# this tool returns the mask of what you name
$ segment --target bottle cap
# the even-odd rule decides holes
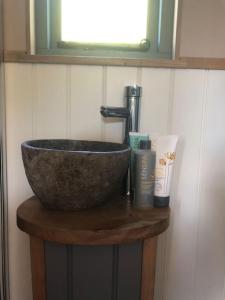
[[[141,140],[140,143],[140,147],[138,148],[143,149],[151,149],[151,141],[149,140]]]
[[[165,207],[169,207],[169,205],[170,197],[168,196],[166,197],[154,196],[154,207],[162,208]]]

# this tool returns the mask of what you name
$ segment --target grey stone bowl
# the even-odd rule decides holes
[[[123,194],[124,190],[124,184],[128,168],[130,151],[129,147],[123,144],[91,141],[65,140],[34,140],[25,142],[21,145],[22,149],[22,154],[26,175],[30,185],[33,191],[38,197],[44,206],[50,209],[67,210],[74,210],[85,209],[96,206],[106,201]]]

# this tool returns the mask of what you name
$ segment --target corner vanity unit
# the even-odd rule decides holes
[[[156,261],[157,236],[168,228],[169,222],[169,208],[160,209],[156,208],[141,210],[133,208],[128,197],[119,197],[97,207],[79,211],[63,211],[49,210],[43,207],[35,195],[21,204],[17,211],[17,223],[19,228],[30,235],[31,266],[32,270],[33,300],[145,300],[153,300],[154,294],[154,284]]]

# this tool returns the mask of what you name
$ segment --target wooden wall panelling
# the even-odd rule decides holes
[[[179,134],[181,138],[178,147],[173,190],[171,199],[172,217],[167,239],[161,238],[164,244],[159,243],[158,254],[156,293],[155,300],[189,300],[196,299],[201,300],[224,299],[223,293],[225,273],[224,251],[225,247],[224,229],[224,185],[225,175],[223,171],[224,153],[224,71],[171,70],[136,69],[127,75],[130,79],[126,82],[126,70],[121,77],[122,85],[116,84],[116,78],[121,71],[116,69],[108,78],[112,78],[109,91],[115,89],[118,96],[105,101],[103,96],[108,94],[105,83],[103,67],[90,67],[90,74],[97,73],[96,85],[91,102],[81,102],[81,111],[85,111],[85,106],[89,103],[93,107],[93,111],[86,120],[87,126],[93,129],[91,137],[101,138],[102,130],[105,125],[97,116],[100,103],[114,106],[113,99],[121,101],[124,84],[137,82],[143,86],[144,92],[142,101],[145,109],[141,117],[141,130],[148,130],[160,128],[161,133],[167,130]],[[86,77],[89,67],[79,67],[70,78],[70,66],[62,66],[62,70],[54,66],[46,66],[27,64],[6,64],[6,87],[8,178],[9,212],[10,285],[11,300],[31,300],[31,282],[29,256],[29,243],[25,235],[16,229],[15,218],[16,207],[26,198],[31,196],[32,192],[26,179],[21,158],[20,145],[22,141],[36,137],[36,131],[39,137],[45,136],[60,132],[60,136],[68,136],[70,129],[70,120],[67,115],[70,110],[70,101],[77,101],[77,97],[91,93],[85,91]],[[86,139],[86,131],[82,131],[84,126],[76,109],[77,102],[73,103],[74,109],[71,117],[78,115],[78,119],[74,117],[71,137],[81,136]],[[52,74],[58,93],[63,97],[54,94],[54,84],[48,86],[44,79]],[[38,94],[41,99],[38,103],[40,112],[36,115],[36,101]],[[56,105],[51,116],[52,98],[55,95]],[[116,133],[109,133],[105,138],[110,139],[111,135],[122,134],[119,128]],[[52,122],[47,120],[48,114],[54,121],[55,130],[53,133]],[[155,114],[159,112],[162,105],[162,112],[159,118],[155,118]],[[80,73],[82,77],[81,88],[78,82]],[[50,126],[43,126],[42,121],[49,122]],[[70,93],[75,97],[70,99]],[[75,86],[71,86],[70,79]],[[46,111],[39,115],[46,107]],[[165,118],[169,124],[167,128]],[[165,254],[165,261],[161,260]],[[169,117],[166,115],[167,107]],[[58,117],[61,121],[57,123]]]
[[[67,135],[67,125],[66,121],[68,116],[67,107],[67,72],[66,66],[59,66],[35,65],[32,79],[35,86],[34,87],[35,91],[33,113],[33,120],[34,132],[35,138],[65,138]]]
[[[177,152],[177,158],[172,197],[171,198],[172,213],[171,224],[169,230],[168,243],[166,251],[166,275],[164,291],[164,297],[169,300],[179,299],[186,300],[194,299],[194,292],[197,238],[197,224],[199,209],[199,180],[202,132],[203,113],[204,101],[205,75],[204,71],[183,71],[179,70],[175,72],[174,93],[174,98],[172,114],[172,123],[171,130],[180,136]]]
[[[141,86],[143,87],[143,93],[141,105],[141,114],[140,125],[141,131],[145,132],[154,133],[158,133],[165,134],[168,130],[168,114],[171,100],[170,97],[171,70],[159,69],[143,69],[142,72]]]
[[[225,209],[225,187],[224,183],[225,177],[225,171],[224,167],[225,163],[225,136],[224,132],[225,124],[225,92],[224,88],[225,84],[225,76],[224,72],[218,71],[209,71],[207,76],[206,93],[206,101],[204,109],[203,137],[202,144],[200,184],[199,208],[198,225],[197,253],[195,271],[196,272],[195,291],[196,299],[205,300],[209,300],[214,299],[223,300],[225,296],[225,259],[224,255],[225,251],[225,239],[224,235],[225,221],[224,215]]]
[[[141,85],[143,88],[143,93],[141,105],[141,112],[140,127],[142,132],[146,132],[150,133],[150,139],[152,134],[157,133],[161,134],[165,134],[169,132],[169,123],[170,117],[169,117],[173,99],[172,100],[173,92],[172,94],[173,82],[173,70],[147,68],[143,68],[141,75]],[[167,234],[161,234],[158,240],[157,262],[155,293],[156,300],[162,297],[162,286],[164,278],[165,269],[165,251],[167,240]]]
[[[101,140],[101,122],[100,107],[103,101],[103,68],[94,66],[90,67],[86,66],[71,66],[70,81],[70,87],[68,91],[70,94],[70,108],[69,106],[70,113],[71,133],[71,137],[75,139],[90,139]]]
[[[8,207],[9,229],[9,253],[10,299],[30,300],[32,295],[31,286],[31,279],[29,255],[29,240],[22,232],[17,229],[16,224],[16,207],[25,199],[33,194],[26,179],[21,156],[20,144],[25,140],[33,138],[32,114],[33,108],[33,84],[32,79],[33,65],[10,64],[5,67],[6,75],[6,123],[7,145],[7,163],[8,195]]]

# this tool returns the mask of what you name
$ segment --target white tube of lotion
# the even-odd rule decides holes
[[[169,135],[165,136],[159,136],[153,139],[153,144],[152,148],[156,151],[156,159],[155,182],[155,189],[154,193],[155,197],[155,201],[154,205],[157,207],[167,207],[169,204],[169,199],[172,177],[172,173],[175,160],[176,156],[176,147],[178,139],[178,135]]]

